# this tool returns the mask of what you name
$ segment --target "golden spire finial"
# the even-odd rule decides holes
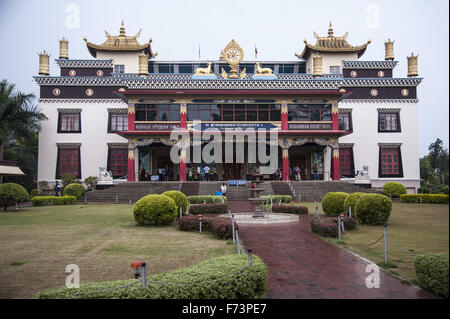
[[[330,22],[328,32],[328,37],[333,37],[334,35],[333,27],[331,21]]]
[[[125,36],[125,29],[123,19],[122,22],[120,29],[120,33],[119,36]]]

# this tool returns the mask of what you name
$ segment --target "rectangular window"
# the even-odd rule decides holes
[[[118,178],[127,175],[128,161],[128,149],[126,148],[114,148],[110,147],[109,150],[108,170],[111,171],[114,178]]]
[[[399,114],[400,113],[397,112],[393,113],[379,113],[379,124],[378,129],[379,127],[379,132],[400,132],[400,119]]]
[[[81,114],[80,112],[78,113],[59,113],[58,122],[58,133],[81,133]]]
[[[338,117],[339,130],[344,131],[352,131],[351,114],[352,113],[341,113],[343,114],[339,114]]]
[[[331,104],[303,104],[301,105],[288,105],[288,121],[331,121]]]
[[[125,71],[125,66],[123,65],[114,65],[114,73],[124,73]]]
[[[193,65],[191,64],[179,64],[179,73],[193,73]]]
[[[280,64],[278,73],[282,74],[283,73],[294,73],[294,64]]]
[[[109,119],[108,132],[110,133],[120,131],[128,131],[128,114],[120,113],[119,114],[113,113],[109,113]]]
[[[160,73],[174,73],[174,65],[172,64],[158,64],[159,72]]]
[[[379,175],[381,177],[403,177],[401,158],[400,147],[380,147],[380,152]]]
[[[340,148],[339,150],[340,162],[340,168],[341,176],[350,177],[354,177],[354,172],[353,166],[354,168],[353,161],[353,152],[352,148]]]
[[[136,107],[136,121],[179,121],[180,119],[179,108],[179,104],[137,104]]]
[[[330,66],[330,74],[340,74],[340,66]]]
[[[80,165],[80,153],[79,148],[58,148],[57,170],[56,179],[59,179],[63,176],[67,174],[74,174],[77,178],[81,178]]]

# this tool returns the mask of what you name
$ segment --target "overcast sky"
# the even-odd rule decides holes
[[[103,43],[106,29],[111,35],[117,35],[123,18],[128,36],[142,30],[139,40],[142,44],[152,38],[152,49],[159,52],[156,60],[198,60],[200,45],[201,60],[218,60],[221,49],[233,38],[243,47],[245,56],[243,60],[254,60],[255,45],[258,50],[258,60],[296,60],[294,53],[303,51],[305,37],[310,42],[314,42],[313,31],[326,37],[329,22],[333,22],[335,37],[349,32],[348,41],[354,45],[360,45],[371,39],[371,43],[361,60],[384,60],[384,42],[389,38],[395,40],[395,59],[399,61],[394,73],[394,77],[407,77],[406,55],[419,54],[419,76],[425,78],[418,88],[419,106],[419,140],[421,157],[428,153],[428,145],[438,137],[444,140],[447,148],[449,143],[449,61],[449,31],[448,0],[385,0],[298,1],[292,0],[173,0],[147,1],[53,0],[0,0],[0,79],[6,79],[14,84],[23,92],[39,94],[38,87],[31,78],[38,73],[38,52],[45,50],[51,54],[51,60],[58,58],[58,39],[64,37],[70,40],[68,57],[78,59],[91,59],[83,39],[85,35],[90,42]],[[50,67],[52,75],[57,75],[58,68],[52,60]]]

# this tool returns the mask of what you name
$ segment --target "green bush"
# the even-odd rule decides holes
[[[323,197],[322,202],[322,209],[326,215],[338,215],[346,211],[344,204],[345,201],[349,195],[348,193],[342,192],[329,192]]]
[[[382,190],[385,195],[388,196],[396,197],[396,198],[400,197],[400,195],[408,193],[407,192],[405,186],[399,182],[388,182],[384,184]]]
[[[87,186],[88,190],[93,190],[95,189],[98,182],[98,177],[92,176],[90,176],[86,178],[85,177],[84,182]]]
[[[433,194],[404,194],[399,196],[402,203],[421,203],[444,204],[448,204],[449,202],[449,195]]]
[[[77,183],[73,183],[64,187],[63,195],[68,196],[74,196],[78,199],[84,195],[85,191],[85,189],[83,185]]]
[[[208,204],[199,204],[191,205],[189,208],[189,213],[194,215],[201,214],[226,214],[228,210],[228,208],[227,204],[215,203],[212,203]]]
[[[310,225],[311,225],[311,231],[323,237],[331,237],[335,238],[338,237],[338,232],[337,223],[327,219],[322,220],[322,219],[313,218]]]
[[[61,182],[62,180],[63,187],[65,187],[70,184],[76,183],[78,184],[82,183],[80,181],[75,175],[71,174],[66,174],[61,177]]]
[[[190,204],[217,203],[222,203],[222,197],[225,203],[227,200],[226,196],[210,195],[196,195],[194,196],[189,196],[187,197],[189,201]]]
[[[272,207],[272,212],[276,213],[295,214],[308,214],[308,208],[303,206],[289,205],[283,205],[273,204]]]
[[[352,215],[354,214],[355,210],[356,204],[360,197],[366,194],[367,193],[360,192],[356,192],[351,194],[345,199],[344,204],[344,211],[348,211],[349,209],[350,206],[351,208]]]
[[[433,253],[424,254],[416,256],[415,263],[414,263],[416,275],[421,286],[426,289],[429,290],[438,295],[448,298],[449,292],[449,254]]]
[[[232,223],[230,218],[219,217],[215,216],[207,215],[202,217],[202,231],[210,231],[219,239],[232,239]],[[179,222],[180,231],[186,231],[199,232],[199,220],[198,216],[186,216],[181,218]],[[237,227],[239,226],[236,224],[234,225]]]
[[[32,189],[30,193],[30,196],[33,197],[38,195],[38,189]]]
[[[187,214],[187,205],[188,203],[186,195],[181,192],[177,191],[167,191],[161,194],[161,195],[170,197],[171,198],[175,201],[177,212],[178,215],[181,207],[182,211],[182,214],[185,215]]]
[[[282,203],[291,203],[292,201],[292,196],[290,195],[267,195],[259,197],[263,199],[268,199],[270,205],[271,199],[272,197],[272,203],[274,204],[278,204],[280,199]]]
[[[45,299],[145,299],[243,299],[264,298],[267,286],[267,268],[258,256],[253,255],[253,266],[248,267],[248,258],[246,254],[235,254],[213,258],[196,265],[165,273],[148,276],[147,288],[143,288],[140,282],[133,279],[104,282],[97,282],[81,284],[79,289],[61,287],[40,292],[32,298]],[[117,289],[107,289],[131,284],[136,281],[137,284]],[[159,284],[153,282],[166,282],[171,284]]]
[[[13,205],[17,203],[21,203],[29,200],[29,195],[26,189],[22,186],[18,184],[14,183],[6,183],[0,185],[0,206],[4,207],[4,211],[7,211],[7,207]]]
[[[31,199],[32,205],[33,206],[40,206],[59,205],[66,205],[75,204],[77,200],[76,196],[71,196],[68,195],[64,196],[36,196]]]
[[[386,196],[379,194],[366,194],[361,196],[356,205],[355,210],[356,219],[360,224],[377,225],[381,225],[386,224],[389,218],[392,208],[392,201]]]
[[[136,202],[133,209],[134,216],[136,221],[138,225],[166,225],[171,224],[175,221],[177,214],[176,205],[175,201],[171,198],[167,196],[154,194],[145,196]]]

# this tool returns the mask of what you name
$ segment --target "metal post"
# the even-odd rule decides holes
[[[146,262],[142,262],[141,264],[142,270],[142,287],[145,288],[146,288],[147,283],[146,272]]]
[[[231,208],[228,208],[228,215],[231,219]]]
[[[190,201],[188,198],[187,212],[188,214],[189,212],[190,205]]]
[[[179,211],[180,215],[180,221],[182,217],[182,208],[181,206]]]
[[[237,242],[237,253],[240,254],[241,254],[241,252],[239,238],[237,226],[235,226],[236,244]]]
[[[118,195],[116,193],[116,204],[118,204]]]
[[[298,196],[298,200],[300,203],[301,199],[301,194],[299,192]]]
[[[202,218],[200,218],[199,221],[199,229],[201,235],[202,232]]]
[[[422,195],[420,195],[420,203],[422,203]]]
[[[87,202],[87,199],[85,194],[84,196],[84,204],[88,203]]]
[[[235,225],[234,218],[234,214],[230,215],[232,216],[232,230],[233,244],[237,243],[235,241]]]
[[[16,201],[15,205],[15,209],[18,210],[19,209],[18,204]]]
[[[389,197],[392,201],[392,193],[391,194],[390,192]]]
[[[352,209],[350,205],[349,207],[349,216],[351,219],[352,215]]]
[[[253,266],[252,251],[252,249],[248,249],[248,260],[249,266]]]
[[[281,199],[279,199],[278,204],[279,205],[281,205]]]
[[[341,218],[342,217],[338,216],[338,229],[339,243],[341,240],[341,228],[340,221],[341,223]]]
[[[222,204],[224,204],[224,198],[222,194],[221,202],[222,200]]]
[[[129,199],[129,205],[131,205],[131,199]]]
[[[270,206],[272,210],[273,203],[273,199],[274,198],[270,197],[271,202]]]
[[[384,224],[384,242],[385,258],[385,264],[389,263],[388,262],[388,254],[387,237],[387,224]]]

